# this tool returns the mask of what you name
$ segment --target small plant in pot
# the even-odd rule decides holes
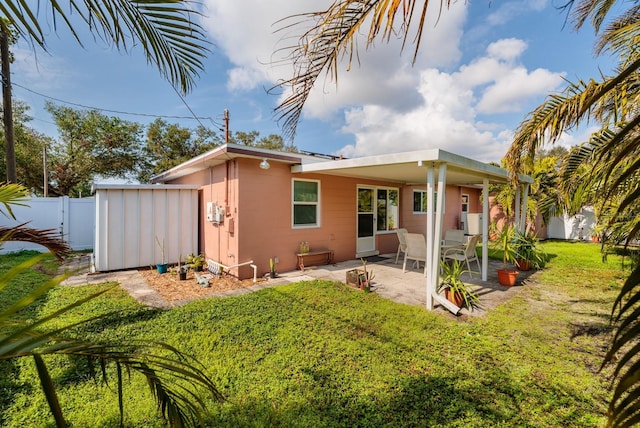
[[[446,299],[460,307],[465,307],[471,310],[480,307],[478,295],[468,287],[459,277],[467,271],[463,270],[463,266],[458,260],[454,260],[451,264],[443,261],[440,263],[442,275],[437,290],[439,292],[444,291]]]
[[[168,268],[168,264],[165,257],[165,255],[164,238],[161,242],[157,235],[155,238],[156,242],[160,249],[161,253],[161,258],[162,262],[156,265],[157,271],[159,274],[163,274],[167,272]]]
[[[494,241],[494,246],[502,252],[503,268],[497,270],[498,277],[498,281],[501,285],[508,286],[514,286],[517,280],[517,277],[519,273],[517,270],[508,268],[508,263],[515,263],[517,255],[515,244],[515,227],[510,223],[506,223],[499,231],[495,225],[491,226],[493,230],[496,231],[496,241]]]
[[[188,266],[195,271],[202,271],[205,262],[205,258],[204,255],[191,253],[192,254],[188,254],[185,260],[186,265]]]
[[[189,267],[189,265],[185,264],[184,265],[181,263],[182,255],[180,255],[178,261],[178,269],[179,279],[182,280],[186,280],[187,278],[187,274]]]
[[[515,261],[517,268],[523,271],[531,270],[532,268],[539,269],[543,268],[547,261],[547,254],[537,245],[538,241],[536,237],[530,234],[515,233],[514,243]]]
[[[373,270],[367,272],[367,262],[365,259],[361,259],[363,266],[363,275],[359,277],[359,288],[366,292],[370,292],[372,285],[374,277],[375,276]]]

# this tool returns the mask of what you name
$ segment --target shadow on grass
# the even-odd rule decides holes
[[[527,391],[515,386],[501,373],[495,378],[479,379],[473,383],[464,381],[464,374],[448,376],[406,376],[399,379],[386,390],[375,394],[345,389],[339,382],[327,382],[328,373],[321,373],[315,376],[324,378],[317,390],[312,389],[308,394],[314,398],[306,400],[291,400],[284,402],[277,402],[267,398],[263,400],[248,400],[241,403],[228,403],[213,409],[214,413],[207,425],[222,427],[247,427],[270,426],[305,427],[429,427],[452,426],[531,426],[526,413],[522,411],[521,405],[529,400]],[[558,426],[575,424],[577,413],[569,413],[557,420]],[[546,391],[553,396],[563,397],[567,392],[551,388]]]

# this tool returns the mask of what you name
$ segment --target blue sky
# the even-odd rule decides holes
[[[322,78],[309,99],[294,143],[299,149],[351,157],[432,148],[440,148],[485,161],[498,161],[507,150],[514,130],[524,117],[548,95],[563,88],[564,80],[589,79],[611,71],[613,63],[608,57],[593,58],[593,29],[587,25],[577,34],[551,0],[453,2],[436,23],[437,10],[431,10],[418,60],[412,65],[413,45],[400,54],[400,41],[378,42],[367,51],[361,50],[360,64],[347,71],[347,64],[341,65],[337,89],[329,79]],[[43,108],[47,97],[78,105],[103,109],[104,113],[143,123],[150,123],[156,116],[192,116],[182,100],[151,64],[147,64],[139,48],[134,48],[129,54],[117,51],[87,34],[82,37],[84,48],[79,46],[62,27],[48,34],[48,53],[33,51],[27,43],[21,41],[14,51],[16,59],[12,69],[15,97],[31,105],[32,127],[56,138],[56,129],[51,117]],[[274,52],[283,45],[283,34],[274,32],[277,20],[294,14],[325,8],[329,1],[255,0],[203,0],[204,25],[213,44],[202,75],[193,92],[184,98],[191,109],[205,126],[221,128],[224,108],[230,110],[230,131],[259,131],[262,136],[281,132],[272,113],[280,98],[265,91],[279,79],[291,77],[291,68],[270,63],[278,58]],[[592,129],[584,128],[566,136],[562,143],[569,146],[583,141]],[[168,122],[194,128],[199,123],[192,119],[166,118]],[[128,115],[123,112],[145,114],[150,116]]]

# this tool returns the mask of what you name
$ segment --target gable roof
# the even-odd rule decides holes
[[[164,182],[197,172],[212,167],[223,164],[228,160],[232,160],[237,158],[268,159],[292,165],[301,164],[309,162],[322,162],[328,160],[295,152],[287,152],[258,148],[242,145],[227,143],[202,154],[180,164],[151,178],[152,183]]]

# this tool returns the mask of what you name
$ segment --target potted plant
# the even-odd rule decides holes
[[[466,307],[471,310],[479,307],[479,299],[476,293],[469,288],[459,277],[467,271],[463,270],[463,265],[458,260],[454,260],[451,264],[443,261],[440,263],[442,274],[437,290],[439,292],[444,291],[446,299],[459,307]]]
[[[167,272],[168,268],[168,264],[165,257],[164,238],[161,242],[157,235],[155,238],[156,242],[160,249],[161,253],[161,258],[162,262],[161,263],[156,265],[157,271],[159,274],[163,274]]]
[[[538,241],[536,237],[530,234],[526,234],[516,233],[514,239],[515,262],[519,270],[523,271],[527,271],[533,268],[538,269],[543,268],[547,260],[547,257],[543,250],[537,245]]]
[[[514,269],[508,269],[507,264],[510,263],[515,263],[516,259],[515,236],[515,227],[510,223],[506,223],[499,231],[495,225],[491,228],[496,231],[496,241],[494,241],[494,246],[502,252],[503,268],[497,270],[498,281],[501,285],[508,286],[514,286],[516,282],[519,272]]]
[[[370,292],[372,285],[372,281],[375,276],[373,270],[368,272],[366,266],[367,262],[365,259],[361,259],[363,266],[363,276],[359,277],[360,281],[359,288],[366,292]]]
[[[205,257],[201,254],[197,254],[191,253],[186,256],[185,262],[189,267],[195,271],[202,271],[203,266],[205,262]]]
[[[178,266],[177,268],[180,280],[186,280],[187,278],[187,274],[189,266],[190,265],[184,264],[183,266],[181,262],[182,256],[180,253],[178,261]]]

